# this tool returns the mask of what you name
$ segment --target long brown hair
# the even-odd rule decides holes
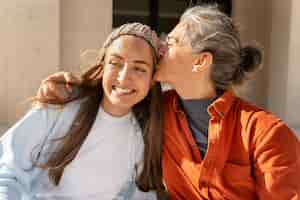
[[[80,76],[80,83],[75,86],[77,90],[76,94],[71,94],[63,101],[56,99],[51,99],[43,98],[37,99],[37,102],[54,104],[65,105],[69,102],[84,98],[87,99],[81,103],[81,106],[69,130],[65,136],[59,140],[60,144],[54,152],[51,152],[49,159],[44,164],[38,163],[39,155],[36,159],[36,165],[44,169],[48,170],[48,175],[51,182],[58,185],[64,169],[75,157],[88,134],[93,124],[99,108],[100,102],[103,96],[102,79],[104,59],[106,51],[113,41],[123,35],[132,35],[143,39],[149,44],[152,50],[154,67],[156,66],[158,58],[159,41],[156,35],[148,26],[138,23],[130,23],[121,26],[112,32],[104,43],[98,57],[96,64]],[[159,83],[155,83],[150,90],[147,96],[140,102],[133,106],[133,112],[142,129],[143,133],[145,146],[144,151],[144,165],[141,174],[137,177],[136,182],[139,188],[143,191],[148,191],[152,189],[156,190],[158,197],[165,190],[162,181],[162,173],[161,160],[163,140],[162,133],[163,120],[162,111],[162,97],[161,88]]]

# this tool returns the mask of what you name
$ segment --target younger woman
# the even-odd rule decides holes
[[[137,186],[144,191],[156,189],[159,193],[163,190],[161,164],[162,138],[161,92],[159,84],[152,84],[151,80],[157,63],[159,42],[157,36],[148,26],[137,23],[130,23],[122,26],[113,31],[106,40],[99,54],[97,64],[82,75],[76,91],[68,98],[62,101],[58,98],[47,99],[43,98],[37,99],[38,104],[33,108],[1,138],[0,155],[0,199],[70,199],[74,200],[101,199],[155,199],[154,193],[143,193],[138,190]],[[57,104],[55,106],[46,103]]]

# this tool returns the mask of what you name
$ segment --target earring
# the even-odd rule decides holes
[[[200,65],[193,65],[192,72],[197,72],[202,71],[200,69]]]

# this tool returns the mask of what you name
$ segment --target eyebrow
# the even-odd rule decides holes
[[[124,58],[119,55],[114,53],[109,56],[113,57],[117,57],[118,59],[122,59]]]
[[[133,62],[137,64],[143,64],[148,66],[152,66],[150,64],[143,60],[134,60]],[[109,56],[115,57],[119,59],[123,60],[125,59],[121,56],[115,53],[114,53]]]
[[[150,64],[142,60],[135,60],[134,63],[147,65],[148,66],[152,66]]]

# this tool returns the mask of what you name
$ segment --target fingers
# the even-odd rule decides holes
[[[49,102],[53,101],[58,102],[56,101],[64,102],[69,99],[75,91],[77,90],[73,91],[75,86],[79,85],[81,81],[76,76],[69,72],[58,72],[51,75],[42,81],[37,93],[37,98],[43,100],[45,100]]]
[[[67,72],[68,73],[64,73],[64,77],[67,83],[75,84],[79,84],[80,82],[80,80],[71,73]]]
[[[59,82],[66,82],[64,75],[64,73],[68,73],[66,72],[58,72],[56,73],[55,73],[51,75],[42,81],[43,82],[48,82],[52,81]]]
[[[63,72],[58,72],[51,75],[42,81],[42,85],[43,84],[47,85],[47,82],[64,83],[65,88],[68,93],[72,93],[73,84],[74,85],[79,85],[80,83],[80,79],[79,79],[71,73],[70,72],[66,72],[62,71]],[[47,92],[47,89],[45,89],[45,92]]]
[[[71,94],[72,92],[72,90],[73,86],[67,82],[65,85],[65,87],[67,91],[67,92]]]
[[[38,99],[42,99],[50,101],[53,100],[57,100],[62,102],[68,99],[68,96],[70,96],[70,92],[69,94],[64,88],[64,86],[63,84],[59,84],[54,82],[48,81],[49,82],[42,83],[39,89],[38,88],[37,97]]]
[[[67,72],[61,71],[63,72],[58,72],[51,75],[44,80],[42,81],[44,82],[51,81],[61,83],[75,84],[79,84],[80,82],[80,78],[79,80],[76,76],[69,72]]]

